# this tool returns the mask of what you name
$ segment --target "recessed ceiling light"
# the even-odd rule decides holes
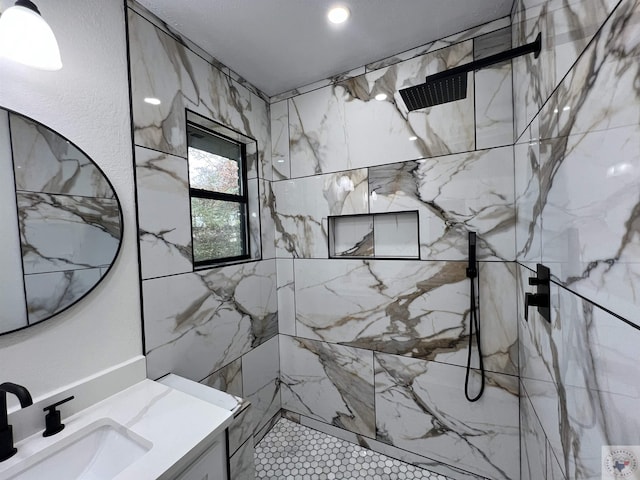
[[[374,96],[375,100],[379,101],[383,101],[387,99],[387,94],[383,93],[380,93]]]
[[[161,101],[157,98],[151,97],[148,97],[144,98],[144,102],[145,102],[152,105],[160,105],[161,103]]]
[[[329,10],[327,16],[330,22],[336,24],[340,24],[346,21],[350,17],[350,12],[348,8],[344,6],[335,6]]]

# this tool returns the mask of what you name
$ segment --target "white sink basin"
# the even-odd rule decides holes
[[[111,479],[127,467],[143,456],[151,449],[152,443],[129,430],[125,427],[109,419],[105,418],[90,424],[71,435],[30,457],[6,472],[8,480],[40,480],[45,479],[56,480],[81,479],[88,480]]]

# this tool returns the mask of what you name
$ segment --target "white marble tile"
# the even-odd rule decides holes
[[[549,442],[547,442],[547,453],[546,457],[547,461],[546,478],[548,480],[566,480],[565,476],[559,462],[550,446]]]
[[[467,99],[430,109],[408,112],[398,92],[399,89],[422,83],[427,75],[470,61],[472,57],[472,41],[467,41],[413,59],[290,99],[289,103],[291,175],[295,177],[384,164],[394,161],[402,161],[470,150],[475,148],[473,81],[469,85]],[[384,101],[373,100],[377,93],[386,93],[389,97]],[[413,136],[417,137],[414,142],[408,139]]]
[[[329,220],[329,253],[330,257],[374,257],[374,242],[373,238],[374,230],[374,218],[370,215],[361,215],[359,216],[346,216],[334,217]]]
[[[540,186],[539,178],[540,168],[540,146],[536,117],[521,139],[514,147],[515,196],[516,200],[516,224],[515,228],[516,244],[516,259],[520,262],[535,268],[535,264],[541,262],[541,231]]]
[[[276,335],[269,340],[249,352],[242,357],[243,377],[242,375],[244,397],[251,402],[253,410],[253,430],[254,434],[259,430],[281,410],[280,387],[280,375],[279,336]]]
[[[110,265],[118,252],[121,232],[121,220],[117,199],[95,198],[50,194],[22,192],[17,194],[17,201],[24,273],[28,274],[91,268]]]
[[[252,441],[254,421],[253,419],[254,411],[253,407],[248,401],[246,407],[236,416],[228,431],[229,447],[229,453],[233,454],[244,444],[248,441]]]
[[[308,260],[296,259],[295,264],[295,280],[297,317],[296,328],[298,336],[390,353],[462,365],[466,365],[467,358],[469,319],[469,284],[465,273],[466,264],[461,262],[379,261],[343,260],[339,262],[328,260]],[[517,325],[515,319],[515,273],[509,263],[481,263],[480,274],[480,315],[484,334],[481,336],[486,369],[517,375]],[[514,302],[503,301],[510,297]]]
[[[284,100],[332,85],[354,77],[362,75],[366,73],[366,69],[364,65],[348,71],[305,85],[299,87],[276,95],[270,98],[271,103],[275,103]]]
[[[477,403],[469,403],[464,396],[465,369],[461,367],[391,355],[375,353],[376,418],[377,439],[489,478],[510,480],[519,478],[519,457],[518,378],[507,375],[489,374],[483,397]],[[477,378],[475,371],[471,379],[475,382]]]
[[[463,348],[465,313],[469,305],[464,263],[427,262],[400,260],[391,262],[380,260],[343,260],[339,262],[328,260],[297,260],[295,262],[297,322],[297,332],[299,336],[387,352],[440,360],[455,351],[456,344]]]
[[[46,319],[76,303],[91,290],[94,286],[98,284],[103,276],[100,269],[93,268],[63,271],[39,273],[24,276],[24,283],[26,298],[27,317],[30,325]]]
[[[254,444],[258,444],[274,427],[282,417],[282,411],[280,411],[275,415],[260,429],[254,434],[253,438]]]
[[[417,212],[395,213],[380,215],[374,215],[374,249],[376,258],[382,258],[386,257],[393,258],[413,258],[418,259],[420,254],[419,247],[419,225]]]
[[[640,125],[541,141],[541,145],[542,261],[551,268],[552,275],[572,289],[634,322],[638,315],[637,287],[640,283],[640,237],[635,233],[634,220],[636,218],[640,196]]]
[[[476,71],[474,75],[476,98],[476,107],[475,111],[476,121],[476,148],[481,149],[509,145],[513,143],[513,114],[512,91],[512,72],[510,63],[506,63],[499,66]],[[510,45],[506,44],[504,50],[508,49]]]
[[[515,264],[504,262],[481,262],[479,268],[479,317],[481,328],[481,345],[483,352],[485,368],[492,371],[513,375],[518,375],[520,371],[519,360],[517,301],[516,294],[517,285],[516,280],[517,272]],[[476,350],[475,345],[472,352],[475,356]]]
[[[587,48],[531,125],[540,129],[539,156],[534,168],[538,166],[539,185],[531,178],[526,188],[531,187],[522,199],[518,199],[518,210],[523,212],[530,229],[528,241],[537,244],[536,231],[542,229],[542,261],[551,265],[553,275],[574,291],[633,321],[637,316],[636,286],[640,280],[640,265],[638,261],[638,239],[633,227],[638,201],[637,179],[640,144],[638,139],[639,127],[635,113],[638,96],[632,80],[638,74],[637,50],[640,41],[636,34],[640,20],[636,1],[620,3],[595,39]],[[523,148],[517,149],[516,168],[524,167],[522,161]],[[523,191],[523,177],[516,175],[517,190]],[[526,260],[534,260],[537,255],[534,247],[530,255]],[[598,8],[603,11],[609,8],[608,3]],[[594,8],[591,1],[584,8]]]
[[[328,258],[327,216],[331,215],[340,215],[360,213],[368,213],[368,186],[366,169],[348,171],[272,183],[275,200],[275,207],[273,211],[276,234],[276,253],[278,257]]]
[[[246,79],[230,68],[228,69],[230,78],[245,88],[253,94],[259,97],[263,100],[268,103],[270,101],[270,97],[265,93],[260,90]],[[224,71],[226,69],[221,69]]]
[[[468,257],[468,231],[475,231],[478,235],[478,258],[511,260],[515,258],[514,246],[515,242],[514,234],[515,216],[513,180],[513,147],[499,148],[369,168],[369,189],[371,193],[371,213],[418,209],[420,217],[421,258],[427,260],[462,260]]]
[[[514,47],[532,42],[538,33],[542,32],[542,52],[537,60],[531,54],[513,60],[514,76],[514,118],[516,139],[521,134],[566,74],[618,2],[614,0],[572,0],[568,1],[550,0],[532,2],[517,0],[514,6],[512,42]]]
[[[262,222],[262,213],[260,203],[261,192],[259,190],[259,184],[268,183],[255,178],[247,180],[247,186],[249,222],[249,252],[251,260],[258,260],[262,258],[262,253],[263,235],[261,230]]]
[[[274,180],[288,179],[291,175],[291,167],[289,157],[289,122],[288,101],[281,101],[270,105],[270,117],[271,133],[272,153],[273,175]]]
[[[560,424],[563,452],[554,447],[555,454],[560,458],[568,458],[567,477],[572,478],[588,473],[585,477],[596,478],[600,472],[601,445],[630,445],[637,441],[637,433],[640,429],[640,420],[635,413],[640,399],[640,383],[636,375],[631,374],[637,367],[637,346],[640,341],[640,330],[631,327],[600,309],[561,288],[558,320],[562,325],[562,337],[556,341],[564,346],[558,349],[557,363],[561,379],[560,412],[564,413]]]
[[[191,217],[189,201],[188,166],[186,159],[136,146],[135,148],[141,264],[143,279],[193,271],[192,254]]]
[[[227,75],[231,75],[230,69],[224,65],[189,39],[185,37],[173,27],[150,11],[138,2],[134,0],[127,0],[127,7],[131,10],[150,22],[161,30],[188,46],[188,48],[201,57],[205,59],[216,68]]]
[[[239,397],[243,397],[242,372],[242,359],[238,358],[205,378],[199,383],[201,383],[226,393]]]
[[[348,161],[348,149],[346,133],[344,128],[345,108],[344,99],[340,98],[342,90],[334,92],[334,87],[329,86],[296,97],[288,100],[290,146],[289,151],[291,166],[291,177],[298,177],[310,175],[317,175],[331,170],[328,164],[332,160],[342,166],[339,170],[344,170],[350,168]]]
[[[259,180],[258,184],[259,188],[260,218],[260,227],[261,240],[260,251],[263,259],[271,259],[276,257],[276,245],[275,238],[276,230],[274,218],[275,218],[275,197],[273,189],[273,182],[263,180]]]
[[[534,314],[527,324],[521,322],[522,372],[524,386],[547,437],[554,456],[562,461],[560,466],[568,478],[600,478],[601,445],[617,445],[632,444],[637,439],[638,423],[633,413],[640,398],[640,383],[634,375],[629,375],[636,367],[635,351],[640,340],[640,331],[561,287],[552,285],[552,321],[551,326]]]
[[[129,28],[132,88],[132,103],[135,144],[178,156],[186,157],[185,108],[223,124],[257,140],[259,153],[259,165],[249,164],[248,176],[271,179],[271,142],[269,130],[269,105],[261,98],[226,75],[172,37],[129,9]],[[161,105],[151,105],[143,101],[148,97],[154,97],[161,101]]]
[[[292,259],[276,259],[277,279],[278,318],[278,334],[296,335],[295,328],[296,308],[295,303],[295,289],[294,262]]]
[[[510,24],[502,28],[473,37],[474,45],[474,60],[484,58],[509,50],[511,46],[511,26]]]
[[[557,376],[555,371],[551,368],[552,350],[551,340],[552,330],[559,328],[555,321],[555,310],[558,304],[558,291],[556,287],[552,289],[551,303],[553,304],[551,323],[545,321],[538,312],[536,307],[530,307],[528,313],[528,322],[524,321],[525,296],[526,292],[535,293],[535,287],[529,286],[528,279],[536,276],[535,272],[521,265],[517,265],[517,295],[518,307],[517,316],[519,324],[519,355],[520,375],[527,387],[526,379],[532,379],[550,383],[554,383]]]
[[[93,161],[77,147],[53,131],[43,125],[16,114],[10,113],[11,142],[15,173],[16,189],[26,191],[103,198],[114,198],[115,194],[108,180]]]
[[[373,368],[373,352],[316,341],[280,335],[281,372],[281,389],[282,407],[340,427],[350,431],[371,437],[375,436]]]
[[[540,112],[541,138],[544,139],[629,126],[638,124],[637,111],[638,93],[635,81],[640,70],[638,65],[640,58],[640,41],[637,36],[637,31],[640,27],[640,13],[637,2],[632,0],[620,3],[593,41],[559,85]]]
[[[479,36],[510,26],[510,21],[509,17],[504,17],[450,36],[443,39],[432,42],[426,44],[366,65],[367,72],[386,67],[448,46]]]
[[[534,480],[545,479],[547,476],[547,441],[543,430],[528,397],[521,390],[520,407],[520,447],[521,451],[520,480]]]
[[[198,381],[206,377],[277,334],[277,303],[275,285],[275,261],[271,260],[224,267],[193,273],[160,278],[143,281],[144,315],[149,378],[156,378],[170,372]]]
[[[476,96],[475,102],[476,132],[476,149],[480,149],[513,144],[513,110],[511,62],[504,62],[491,67],[476,71],[474,77]],[[487,57],[511,49],[511,28],[507,27],[474,38],[474,60]]]

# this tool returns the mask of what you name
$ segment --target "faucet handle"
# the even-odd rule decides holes
[[[43,436],[46,437],[51,436],[58,433],[64,429],[64,425],[61,421],[61,414],[57,407],[75,398],[74,396],[71,396],[44,408],[43,407],[43,411],[48,412],[45,418],[45,423],[46,427]]]

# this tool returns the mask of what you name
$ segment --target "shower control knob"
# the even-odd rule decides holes
[[[528,280],[529,285],[536,286],[536,293],[526,293],[525,300],[525,310],[524,314],[525,321],[528,321],[528,311],[530,306],[537,307],[537,311],[546,321],[551,322],[550,301],[550,269],[541,264],[537,264],[536,271],[536,277],[530,277]]]
[[[528,317],[529,307],[543,307],[549,304],[549,300],[548,295],[540,294],[526,293],[525,298],[525,310],[524,314],[525,321],[528,321]]]

